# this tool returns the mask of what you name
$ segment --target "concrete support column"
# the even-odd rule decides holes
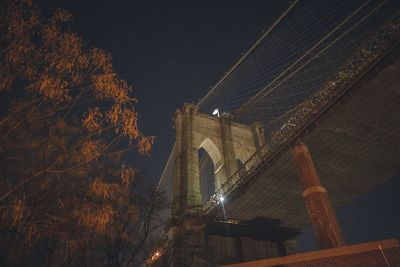
[[[173,195],[174,193],[172,208],[171,225],[167,234],[170,241],[171,239],[171,248],[169,258],[169,266],[176,267],[182,266],[182,243],[183,239],[182,234],[182,230],[179,221],[180,216],[183,214],[186,207],[186,199],[185,180],[183,176],[184,162],[184,147],[185,143],[184,134],[184,128],[183,115],[181,110],[176,110],[174,117],[174,121],[176,136],[174,155],[173,185]]]
[[[187,194],[187,208],[197,207],[202,205],[201,193],[200,188],[198,149],[195,145],[194,138],[194,121],[195,115],[197,111],[197,106],[190,104],[185,104],[183,112],[183,134],[184,132],[183,140],[184,138],[183,147],[184,156],[183,167],[183,177],[186,182]]]
[[[205,226],[206,228],[205,220],[205,216],[199,211],[194,212],[187,212],[185,216],[184,222],[185,236],[186,243],[185,244],[185,263],[181,266],[204,267],[209,267],[213,266],[208,260],[208,256],[206,250],[206,243]]]
[[[237,160],[235,156],[234,150],[233,139],[232,141],[231,120],[231,116],[228,114],[224,114],[220,117],[221,127],[221,137],[223,152],[224,165],[225,169],[226,179],[228,179],[232,177],[233,181],[235,181],[239,178],[239,174],[236,174],[233,178],[232,175],[236,173],[237,173],[238,168],[237,164]]]
[[[169,258],[169,265],[172,267],[178,267],[182,266],[183,258],[182,260],[183,252],[183,236],[181,227],[175,226],[171,226],[167,234],[170,241],[171,239],[171,250],[168,252],[170,253]]]
[[[176,267],[188,266],[195,267],[209,267],[213,266],[208,260],[208,256],[206,252],[205,218],[201,211],[191,211],[187,210],[180,218],[172,218],[170,227],[167,233],[170,243],[169,266]]]
[[[345,245],[345,241],[335,215],[334,211],[332,207],[325,188],[321,185],[320,180],[308,149],[304,143],[299,143],[291,149],[292,154],[299,173],[301,183],[304,189],[303,194],[305,202],[320,248],[330,248],[339,247]]]
[[[172,212],[172,216],[176,216],[182,213],[184,208],[187,204],[183,203],[185,201],[183,188],[182,185],[183,180],[182,179],[182,174],[183,152],[183,122],[182,113],[180,110],[176,110],[174,117],[174,122],[176,134],[176,138],[174,154],[174,159],[173,182],[173,192],[174,194]]]

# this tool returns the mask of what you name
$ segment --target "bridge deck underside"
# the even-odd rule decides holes
[[[335,208],[341,207],[356,197],[371,190],[387,180],[400,174],[400,59],[380,70],[374,69],[349,92],[353,95],[347,95],[335,105],[317,122],[316,127],[302,139],[309,147],[322,183],[326,188]],[[305,209],[301,195],[302,189],[299,183],[298,176],[290,153],[287,149],[274,164],[266,169],[259,177],[255,177],[245,190],[225,204],[226,213],[228,218],[240,220],[248,220],[258,217],[266,217],[280,219],[284,225],[299,228],[308,222],[308,215]],[[217,216],[223,218],[223,213],[219,211]]]

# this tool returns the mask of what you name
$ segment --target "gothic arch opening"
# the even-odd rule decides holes
[[[198,152],[199,166],[199,172],[200,190],[202,198],[202,203],[206,202],[215,192],[217,183],[216,180],[215,169],[217,165],[221,163],[222,157],[220,152],[216,145],[208,138],[207,138],[201,142],[199,146]]]
[[[204,203],[214,194],[215,190],[215,186],[214,165],[212,160],[210,156],[204,148],[200,148],[198,151],[199,165],[199,172],[200,190],[202,199],[202,203]]]
[[[202,148],[207,152],[213,162],[214,166],[218,164],[220,161],[222,156],[218,148],[214,143],[214,142],[209,139],[210,138],[205,138],[201,143],[200,142],[199,149]]]

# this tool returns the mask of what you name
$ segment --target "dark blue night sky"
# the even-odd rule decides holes
[[[65,8],[72,13],[74,21],[72,28],[80,34],[87,45],[100,47],[112,54],[115,71],[134,86],[134,94],[139,100],[137,108],[140,113],[140,125],[145,134],[158,136],[151,157],[144,159],[132,155],[133,162],[146,175],[155,180],[159,178],[174,141],[174,131],[172,127],[172,117],[175,110],[182,107],[185,102],[197,102],[222,75],[254,42],[261,34],[288,6],[288,1],[164,1],[160,0],[152,1],[104,1],[84,0],[80,1],[54,0],[38,0],[39,6],[47,15],[58,8]]]
[[[174,111],[186,102],[197,102],[222,75],[254,42],[261,34],[288,6],[288,1],[262,1],[165,1],[161,0],[151,1],[104,1],[84,0],[80,1],[60,0],[41,0],[37,2],[45,13],[49,14],[58,8],[65,8],[72,13],[74,20],[72,28],[80,34],[87,45],[100,47],[112,54],[116,72],[133,85],[135,94],[139,101],[137,108],[140,113],[140,125],[145,134],[158,136],[151,157],[141,158],[131,154],[130,160],[147,176],[154,182],[159,178],[174,141],[174,131],[172,127],[172,118]],[[384,185],[357,199],[337,213],[348,243],[354,243],[396,237],[400,237],[400,177],[394,177]],[[316,247],[311,238],[311,227],[306,227],[304,233],[298,237],[299,245],[302,250],[309,250]]]

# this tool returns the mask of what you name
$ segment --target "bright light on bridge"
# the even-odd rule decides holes
[[[212,115],[217,115],[218,119],[220,116],[219,109],[217,108],[213,111]]]
[[[221,204],[224,200],[224,197],[222,196],[220,196],[220,198]]]

